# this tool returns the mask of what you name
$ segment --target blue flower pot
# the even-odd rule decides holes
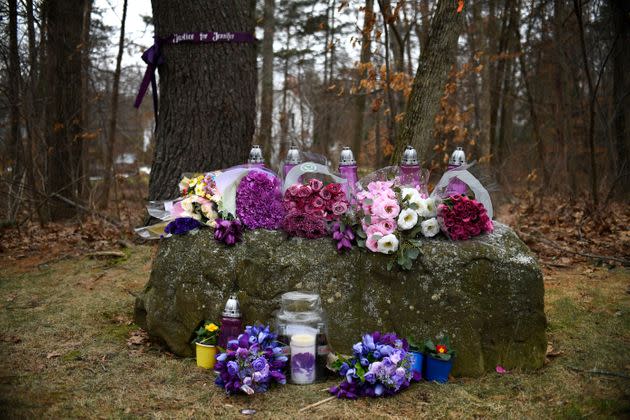
[[[424,375],[425,379],[429,381],[435,381],[441,383],[446,383],[452,368],[453,358],[447,361],[446,361],[432,357],[430,355],[425,358],[426,364]]]
[[[414,351],[411,351],[412,357],[413,362],[411,368],[412,372],[416,372],[420,374],[421,378],[423,375],[423,361],[424,357],[423,353]]]

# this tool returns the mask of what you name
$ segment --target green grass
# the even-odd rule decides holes
[[[394,398],[356,401],[331,401],[305,413],[298,413],[299,409],[329,396],[324,390],[335,382],[305,386],[286,385],[260,395],[228,397],[214,385],[212,374],[196,367],[194,360],[177,358],[156,345],[127,345],[127,339],[137,328],[131,321],[135,293],[142,288],[148,277],[153,248],[135,246],[125,259],[113,262],[78,259],[56,262],[38,269],[24,269],[7,263],[0,273],[0,413],[4,417],[105,417],[122,418],[145,417],[239,417],[242,408],[254,408],[260,418],[291,417],[341,418],[478,417],[610,418],[630,416],[630,379],[586,372],[593,369],[630,376],[630,273],[626,270],[609,271],[600,267],[585,275],[579,268],[553,273],[546,277],[546,301],[549,340],[561,355],[552,359],[543,369],[533,373],[512,372],[502,375],[492,373],[480,378],[460,378],[446,385],[419,383]]]

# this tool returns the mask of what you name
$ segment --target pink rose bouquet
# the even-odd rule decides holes
[[[464,195],[453,195],[443,200],[438,207],[438,219],[442,231],[452,240],[466,240],[484,233],[493,232],[493,225],[492,221],[488,216],[485,207],[479,202]]]

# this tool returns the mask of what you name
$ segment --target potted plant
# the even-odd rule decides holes
[[[214,368],[217,351],[216,345],[219,332],[219,325],[209,321],[205,321],[196,332],[196,337],[194,341],[196,349],[196,357],[197,365],[203,368],[210,369]]]
[[[452,368],[453,359],[456,353],[452,350],[450,340],[448,336],[443,336],[442,338],[438,338],[435,343],[430,339],[425,341],[426,367],[425,366],[424,377],[429,381],[436,381],[440,383],[446,383]]]
[[[413,372],[417,372],[422,379],[423,375],[423,361],[424,357],[423,352],[423,346],[414,339],[408,339],[409,346],[409,350],[412,355],[413,360],[411,368]]]

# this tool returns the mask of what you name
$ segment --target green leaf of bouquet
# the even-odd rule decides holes
[[[367,205],[371,205],[373,204],[373,200],[371,199],[364,199],[363,202],[363,204]]]
[[[418,207],[417,203],[411,203],[407,206],[411,209],[416,210],[418,209]]]
[[[366,239],[367,237],[366,233],[362,230],[364,229],[358,229],[356,233],[357,233],[357,237],[358,236],[361,238]]]
[[[406,249],[406,255],[410,260],[414,260],[419,256],[420,252],[418,248],[413,247]]]
[[[391,271],[393,267],[394,262],[395,261],[391,260],[387,263],[387,271]]]
[[[365,248],[365,243],[367,242],[363,239],[358,239],[357,241],[357,245],[360,247]]]
[[[364,218],[365,223],[368,225],[372,224],[371,217],[370,215],[366,215]]]
[[[366,381],[365,380],[365,371],[364,369],[358,361],[355,364],[355,370],[357,375],[361,381],[362,382]]]

